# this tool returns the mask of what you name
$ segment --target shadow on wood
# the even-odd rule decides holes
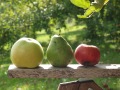
[[[87,80],[85,81],[75,81],[63,83],[60,83],[58,87],[58,90],[104,90],[99,86],[92,80]]]

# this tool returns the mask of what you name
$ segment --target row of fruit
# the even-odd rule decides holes
[[[52,66],[57,67],[66,67],[73,59],[74,58],[78,63],[83,65],[86,66],[93,66],[97,64],[99,62],[100,58],[100,51],[97,46],[92,45],[82,44],[78,45],[74,52],[69,44],[62,36],[58,35],[53,35],[55,36],[52,36],[51,40],[48,46],[46,53],[47,58]],[[43,49],[41,45],[37,40],[31,38],[27,38],[23,37],[25,38],[21,38],[14,43],[11,49],[10,56],[12,62],[16,67],[23,68],[33,68],[37,67],[41,64],[44,57],[44,53]]]

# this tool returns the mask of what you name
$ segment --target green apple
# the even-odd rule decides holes
[[[38,66],[39,66],[39,65],[42,61],[44,54],[43,49],[41,45],[37,40],[30,38],[21,38],[15,42],[11,49],[10,57],[13,64],[17,66],[17,67],[24,68],[34,68]]]
[[[70,45],[69,44],[62,36],[58,35],[56,35],[52,36],[52,37],[46,52],[47,56],[47,58],[52,65],[52,66],[57,67],[66,67],[71,61],[73,57],[73,51]]]

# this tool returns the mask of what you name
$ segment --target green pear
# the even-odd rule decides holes
[[[52,36],[52,37],[46,52],[47,56],[47,58],[51,64],[52,66],[57,67],[66,67],[71,61],[73,57],[73,51],[71,47],[67,41],[61,36],[57,35],[56,35]]]

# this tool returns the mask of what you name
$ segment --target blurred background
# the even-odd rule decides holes
[[[50,78],[52,79],[45,78],[41,79],[29,78],[22,79],[16,78],[18,79],[12,79],[8,78],[7,73],[8,68],[11,63],[10,58],[10,51],[12,46],[15,41],[22,37],[30,37],[35,39],[39,41],[43,47],[44,51],[45,52],[50,40],[51,36],[55,34],[59,34],[65,38],[70,44],[74,50],[79,44],[83,43],[95,45],[100,48],[101,54],[101,58],[100,63],[104,63],[109,64],[113,63],[116,64],[120,63],[120,0],[110,0],[108,4],[98,13],[93,14],[92,18],[82,19],[77,18],[77,14],[83,14],[84,10],[75,6],[71,4],[70,0],[0,0],[0,90],[57,90],[59,83],[65,82],[73,80],[77,80],[77,78],[64,78],[58,79]],[[102,87],[103,87],[107,84],[111,89],[109,90],[120,90],[120,79],[118,78],[94,78],[95,82]],[[49,63],[45,56],[43,63],[44,64]],[[72,63],[77,63],[74,59]]]

